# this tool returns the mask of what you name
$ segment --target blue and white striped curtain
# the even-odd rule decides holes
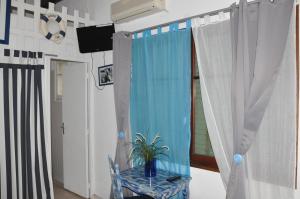
[[[22,52],[23,58],[13,58],[21,62],[17,64],[13,63],[0,63],[0,141],[1,191],[1,199],[49,199],[53,198],[53,193],[51,173],[49,170],[49,165],[44,123],[43,95],[42,76],[44,66],[41,63],[41,59],[37,59],[37,54],[32,52]]]
[[[161,136],[163,145],[167,145],[170,149],[168,158],[158,162],[158,167],[165,170],[170,171],[189,176],[190,174],[190,160],[189,156],[190,144],[190,135],[191,91],[191,34],[190,21],[187,21],[186,28],[180,29],[178,24],[171,24],[168,32],[163,32],[160,27],[157,34],[152,35],[150,30],[143,32],[143,37],[139,38],[135,35],[132,46],[132,68],[130,112],[131,116],[131,121],[132,139],[135,140],[136,133],[143,133],[151,141],[157,133]]]

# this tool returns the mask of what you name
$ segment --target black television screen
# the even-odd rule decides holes
[[[77,32],[79,47],[80,52],[83,53],[88,53],[101,51],[105,51],[112,50],[112,38],[113,34],[115,31],[114,25],[110,25],[106,26],[97,27],[99,26],[93,26],[77,28]]]

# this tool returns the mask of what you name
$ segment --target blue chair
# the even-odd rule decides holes
[[[140,196],[126,197],[124,198],[123,195],[122,187],[120,177],[120,173],[118,164],[114,164],[111,158],[109,157],[108,156],[110,168],[110,173],[112,181],[112,190],[114,199],[151,199],[153,198],[146,196]]]

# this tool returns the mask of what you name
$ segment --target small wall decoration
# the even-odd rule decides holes
[[[104,66],[98,67],[98,72],[99,82],[99,86],[110,85],[108,84],[113,84],[112,67],[112,65],[108,65]]]
[[[9,38],[10,22],[10,18],[11,4],[11,0],[0,0],[0,44],[9,44]]]
[[[54,42],[58,44],[60,44],[65,37],[66,35],[66,24],[59,15],[53,14],[48,14],[46,15],[41,15],[40,24],[40,29],[41,33],[45,36],[45,38]],[[59,31],[55,33],[53,33],[49,32],[48,27],[48,22],[50,21],[57,22],[57,23],[59,27]]]

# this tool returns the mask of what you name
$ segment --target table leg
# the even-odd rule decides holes
[[[189,183],[187,183],[186,182],[185,187],[183,190],[183,198],[185,199],[189,199]]]

